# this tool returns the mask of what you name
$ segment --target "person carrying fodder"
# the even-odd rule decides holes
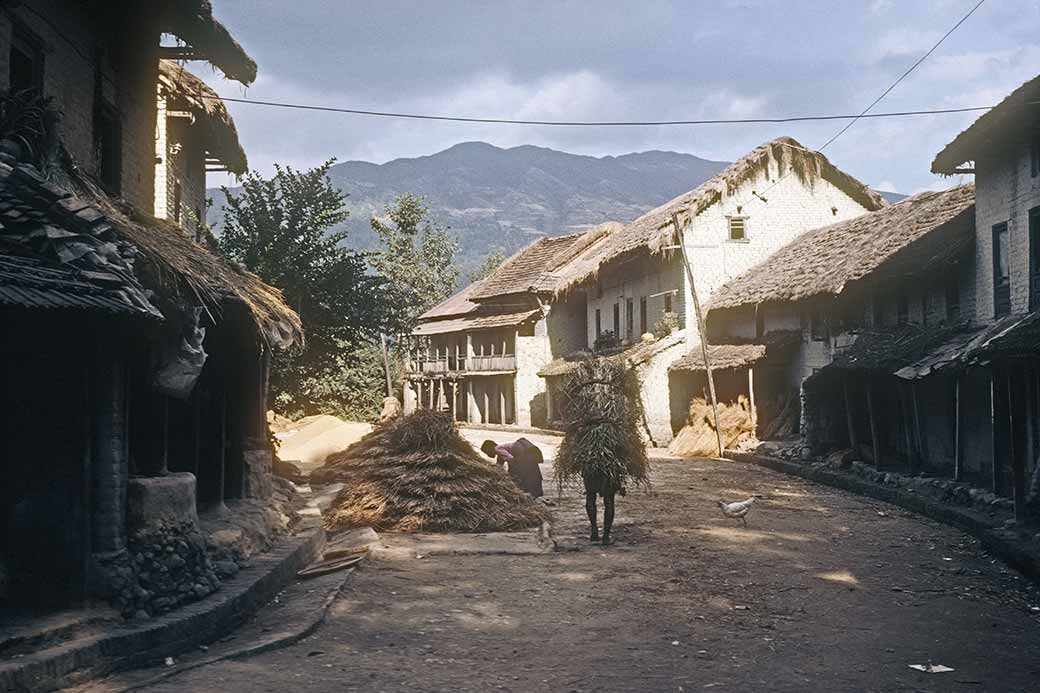
[[[569,403],[564,424],[564,438],[555,460],[555,477],[561,490],[564,483],[581,477],[586,492],[586,508],[591,526],[590,540],[601,541],[597,525],[597,495],[603,499],[604,508],[602,544],[609,544],[614,515],[616,494],[624,495],[626,482],[649,487],[649,463],[639,426],[642,415],[639,381],[634,369],[605,358],[595,358],[581,362],[565,384],[564,391]]]

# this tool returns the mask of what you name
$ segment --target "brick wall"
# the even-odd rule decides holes
[[[1040,177],[1031,177],[1028,144],[1023,143],[1016,151],[997,158],[976,161],[976,260],[975,264],[976,302],[976,320],[983,325],[994,320],[993,281],[992,226],[1002,222],[1008,222],[1010,238],[1011,299],[1012,313],[1028,312],[1029,298],[1029,240],[1028,211],[1040,204]]]
[[[120,116],[122,131],[121,156],[121,195],[141,210],[152,211],[154,199],[154,147],[156,112],[157,50],[160,35],[157,20],[145,7],[133,16],[124,12],[116,25],[103,23],[108,31],[103,35],[95,29],[101,22],[81,3],[58,0],[28,0],[0,15],[0,88],[8,88],[10,38],[14,29],[13,20],[41,41],[44,63],[44,94],[52,99],[54,107],[61,113],[61,137],[73,160],[87,171],[96,174],[98,161],[95,149],[94,124],[97,92],[116,108]],[[44,22],[30,8],[49,20]]]

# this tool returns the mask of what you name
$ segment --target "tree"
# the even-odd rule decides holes
[[[504,254],[501,250],[496,249],[485,256],[480,265],[470,274],[469,279],[470,283],[476,282],[489,276],[500,267],[506,258]]]
[[[305,326],[306,346],[302,352],[278,354],[271,372],[271,393],[282,409],[294,413],[312,413],[326,408],[329,400],[336,400],[343,381],[343,371],[356,361],[353,352],[373,339],[386,326],[385,280],[369,271],[364,256],[342,245],[347,233],[331,230],[346,219],[345,195],[333,186],[326,175],[334,159],[306,172],[276,165],[276,174],[267,180],[255,171],[247,174],[238,195],[225,187],[224,224],[218,243],[223,253],[270,284],[281,289],[288,303],[300,314]]]
[[[436,225],[428,219],[428,209],[422,198],[411,194],[402,194],[390,205],[385,208],[385,220],[373,217],[370,225],[381,241],[381,247],[369,255],[370,264],[377,273],[386,278],[389,304],[395,334],[406,334],[414,328],[419,315],[451,295],[455,290],[459,274],[454,259],[458,244],[449,234],[447,227]]]

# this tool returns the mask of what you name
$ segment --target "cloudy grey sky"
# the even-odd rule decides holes
[[[814,0],[614,1],[598,0],[428,2],[308,0],[217,0],[214,11],[259,63],[258,81],[247,90],[200,65],[191,66],[225,96],[352,108],[521,119],[622,120],[720,118],[860,112],[973,6],[977,0]],[[230,104],[253,168],[268,173],[275,162],[307,167],[330,157],[380,162],[434,153],[460,141],[481,140],[505,147],[528,143],[595,156],[656,149],[686,152],[707,158],[732,160],[761,142],[786,133],[810,147],[820,147],[842,123],[614,128],[556,128],[424,122],[298,111]],[[882,111],[992,105],[1018,85],[1040,72],[1040,4],[1035,0],[989,0],[876,109]],[[931,156],[976,117],[962,114],[861,121],[826,151],[833,162],[873,186],[906,193],[951,184],[928,173]]]

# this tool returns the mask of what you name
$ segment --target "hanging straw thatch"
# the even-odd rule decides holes
[[[381,425],[343,452],[330,456],[324,466],[310,475],[313,482],[343,482],[345,486],[325,517],[325,528],[333,530],[370,526],[381,530],[411,532],[470,532],[512,530],[535,526],[549,518],[545,508],[517,487],[505,472],[484,460],[459,434],[456,426],[448,413],[421,410]]]
[[[635,369],[606,358],[593,358],[580,363],[564,385],[564,396],[568,404],[564,427],[565,435],[555,461],[555,477],[559,486],[578,477],[592,480],[600,486],[605,484],[614,489],[623,489],[627,481],[649,487],[649,462],[639,428],[643,415],[639,381]]]

